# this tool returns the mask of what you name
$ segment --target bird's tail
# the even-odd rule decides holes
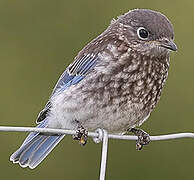
[[[44,135],[40,133],[36,132],[31,132],[27,137],[19,149],[11,155],[10,160],[14,162],[12,163],[20,163],[18,164],[22,167],[28,167],[32,169],[39,165],[44,159],[52,150],[62,139],[65,136],[63,135],[56,135],[52,136],[48,135]],[[43,120],[37,127],[40,128],[46,128],[47,126],[47,120]]]

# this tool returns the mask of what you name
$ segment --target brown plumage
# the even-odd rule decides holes
[[[74,138],[79,140],[80,144],[85,145],[87,141],[87,130],[94,130],[98,128],[103,128],[112,133],[122,134],[130,130],[138,136],[137,144],[137,149],[141,149],[143,145],[149,143],[149,135],[141,130],[135,129],[135,127],[140,125],[147,119],[159,100],[163,86],[167,78],[169,66],[169,60],[170,50],[176,51],[176,46],[173,41],[174,37],[173,27],[169,20],[162,14],[151,10],[140,9],[136,9],[125,14],[112,21],[109,27],[99,36],[91,42],[78,54],[73,63],[69,65],[60,78],[46,106],[41,112],[38,117],[38,127],[45,128],[56,128],[73,129],[77,130],[77,134]],[[23,167],[35,168],[59,142],[64,136],[60,135],[52,136],[35,133],[30,134],[20,148],[10,157],[14,163],[18,163]]]

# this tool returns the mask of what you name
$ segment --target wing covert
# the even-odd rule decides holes
[[[83,55],[82,57],[77,59],[71,64],[70,64],[61,76],[58,81],[52,93],[52,96],[55,95],[55,94],[65,90],[67,88],[78,83],[87,76],[87,75],[95,66],[98,60],[98,56],[93,54],[86,54],[88,55]]]

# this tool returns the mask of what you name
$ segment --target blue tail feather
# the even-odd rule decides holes
[[[36,167],[37,165],[41,163],[41,162],[51,151],[62,139],[64,136],[65,135],[60,135],[50,136],[44,135],[37,132],[33,132],[29,134],[26,139],[21,146],[16,152],[11,155],[10,160],[14,162],[14,163],[18,163],[21,165],[19,166],[25,167],[29,166],[32,169]],[[47,124],[46,122],[42,122],[36,127],[45,128],[46,128]]]
[[[42,136],[35,136],[37,137],[32,140],[34,141],[31,141],[20,149],[20,151],[18,155],[20,156],[17,158],[19,163],[22,167],[24,167],[28,166],[29,157],[31,156],[33,152],[41,142],[42,141],[44,137]]]
[[[44,142],[41,142],[43,143],[39,145],[39,146],[33,153],[29,160],[30,168],[34,168],[49,154],[52,150],[60,141],[64,136],[65,135],[60,135],[62,136],[50,136],[46,138]]]

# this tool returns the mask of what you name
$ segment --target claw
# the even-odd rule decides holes
[[[77,131],[76,129],[76,133],[77,134],[73,135],[73,139],[76,140],[78,140],[80,145],[82,146],[86,145],[88,137],[88,132],[83,126],[79,125]]]
[[[138,135],[138,140],[136,142],[136,148],[137,150],[141,150],[142,149],[144,145],[146,145],[150,143],[150,138],[149,134],[144,131],[140,129],[132,128],[130,131],[136,135],[137,137]]]

